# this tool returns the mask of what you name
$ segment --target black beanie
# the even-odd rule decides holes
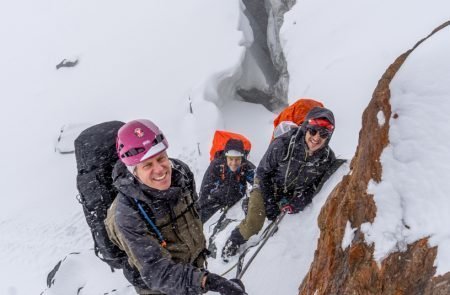
[[[242,154],[241,156],[243,156],[245,153],[244,149],[244,145],[242,141],[237,139],[229,139],[226,144],[225,147],[224,152],[225,156],[229,151],[236,151]]]

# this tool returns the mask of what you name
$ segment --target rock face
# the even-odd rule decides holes
[[[276,111],[285,107],[288,105],[287,95],[289,75],[287,69],[287,64],[284,56],[279,38],[280,29],[283,23],[284,13],[290,9],[295,3],[295,0],[243,0],[244,8],[244,13],[248,20],[253,34],[253,40],[251,44],[248,48],[242,63],[243,67],[240,79],[240,84],[238,83],[236,92],[244,101],[263,104],[269,110]],[[255,75],[255,67],[261,73],[262,81],[255,83],[251,77]]]
[[[385,118],[397,119],[397,115],[391,113],[389,85],[395,75],[409,55],[415,48],[436,32],[450,24],[449,21],[440,26],[427,37],[420,41],[410,50],[398,57],[382,76],[375,90],[371,101],[363,114],[363,125],[360,135],[357,152],[351,163],[352,172],[343,178],[342,182],[332,192],[322,210],[318,221],[321,232],[315,256],[309,272],[305,277],[299,288],[299,294],[309,295],[332,294],[428,294],[438,295],[450,294],[450,273],[434,278],[435,270],[433,265],[437,252],[435,247],[429,248],[427,239],[422,239],[408,246],[406,251],[393,253],[383,260],[379,267],[373,258],[374,247],[365,243],[363,234],[360,229],[361,224],[374,221],[377,210],[372,196],[367,193],[367,186],[371,179],[377,182],[381,182],[382,170],[380,155],[389,142],[389,120],[381,127],[378,122],[377,114],[383,111]],[[342,249],[342,241],[348,220],[356,231],[351,244],[346,249]]]

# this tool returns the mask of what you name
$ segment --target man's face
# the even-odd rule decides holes
[[[170,187],[171,183],[171,178],[172,168],[167,154],[165,151],[155,157],[148,159],[143,162],[139,163],[136,167],[135,172],[136,177],[143,183],[149,187],[160,190],[166,190]]]
[[[312,153],[322,148],[325,144],[328,138],[324,133],[319,132],[320,129],[315,129],[317,128],[311,129],[307,128],[307,131],[305,136],[305,140],[309,150]]]
[[[226,157],[227,161],[227,165],[230,169],[231,171],[236,172],[241,165],[242,161],[242,157],[240,156],[228,156]]]

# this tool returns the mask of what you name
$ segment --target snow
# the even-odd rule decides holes
[[[153,119],[161,128],[170,142],[169,154],[188,163],[194,172],[198,187],[209,162],[209,149],[215,129],[226,129],[244,134],[253,142],[250,158],[256,165],[265,151],[272,133],[272,121],[276,115],[257,105],[237,101],[232,89],[239,79],[245,52],[253,37],[241,10],[242,2],[211,0],[164,1],[137,0],[132,2],[113,0],[85,1],[19,0],[0,2],[0,34],[3,38],[0,53],[0,98],[0,130],[3,140],[0,150],[4,165],[1,173],[0,244],[0,294],[14,295],[31,294],[75,294],[81,286],[80,294],[135,294],[120,272],[113,273],[92,254],[92,239],[76,197],[74,154],[60,155],[54,149],[70,150],[73,139],[83,126],[110,120]],[[301,0],[286,14],[281,36],[290,75],[289,98],[291,102],[303,96],[319,99],[335,112],[337,127],[331,145],[338,156],[351,159],[356,148],[362,114],[381,75],[394,59],[448,18],[450,4],[445,0],[355,1]],[[435,263],[440,274],[450,271],[450,235],[446,226],[450,202],[446,202],[449,129],[446,120],[449,109],[448,60],[444,54],[449,50],[448,32],[441,32],[412,55],[393,82],[392,93],[393,112],[400,114],[398,119],[384,118],[390,125],[390,145],[382,155],[383,175],[381,183],[371,183],[369,189],[378,205],[375,223],[364,225],[367,243],[375,243],[376,258],[380,262],[388,253],[420,238],[430,236],[430,245],[438,246],[438,256]],[[295,294],[313,259],[319,233],[317,217],[330,191],[350,169],[346,163],[330,179],[305,211],[285,218],[276,234],[268,241],[242,279],[250,294]],[[237,206],[234,213],[236,221],[217,237],[219,252],[229,233],[243,215]],[[64,256],[53,286],[47,290],[47,275]],[[80,59],[77,67],[55,70],[55,66],[63,59]],[[210,269],[219,273],[231,267],[218,260],[210,260]],[[61,126],[68,126],[71,132],[56,146]],[[347,230],[341,247],[349,246],[352,228]]]
[[[76,200],[76,168],[74,155],[61,155],[54,150],[61,127],[73,124],[92,124],[110,120],[126,121],[139,118],[151,118],[161,127],[170,142],[169,154],[187,161],[194,170],[199,183],[209,158],[198,158],[198,143],[205,156],[213,131],[222,126],[224,120],[216,105],[206,100],[209,96],[208,88],[220,84],[220,79],[232,73],[242,59],[245,48],[241,46],[244,36],[238,29],[241,16],[239,1],[198,0],[171,2],[137,0],[130,3],[115,0],[85,1],[20,1],[0,3],[0,32],[3,38],[0,59],[0,95],[3,104],[0,109],[1,131],[4,141],[0,148],[4,164],[1,180],[0,239],[0,294],[39,294],[45,287],[45,277],[57,261],[71,252],[84,252],[92,247],[92,239],[81,215],[75,225],[81,235],[55,235],[54,227],[64,229],[69,223],[68,216],[81,213],[81,207]],[[80,61],[76,67],[56,70],[55,66],[63,59],[77,57]],[[192,100],[194,115],[189,113],[189,96]],[[265,111],[267,119],[273,114]]]
[[[430,237],[429,246],[439,246],[435,264],[438,274],[444,274],[450,270],[450,229],[444,225],[450,223],[448,193],[450,189],[448,178],[448,164],[450,160],[450,130],[448,123],[450,108],[449,96],[450,62],[446,56],[450,49],[450,29],[447,28],[433,36],[430,40],[419,46],[406,61],[392,82],[391,87],[392,96],[391,101],[393,114],[398,114],[398,118],[390,118],[389,146],[383,151],[381,158],[383,169],[382,181],[378,183],[372,182],[368,192],[374,195],[378,213],[373,224],[364,224],[364,230],[367,242],[375,243],[375,257],[379,262],[390,253],[397,250],[405,250],[406,245],[425,237]]]
[[[301,97],[312,97],[320,100],[336,114],[336,131],[333,137],[333,147],[343,158],[352,158],[356,149],[361,122],[361,115],[371,97],[378,81],[389,65],[401,54],[412,47],[416,42],[427,35],[434,29],[449,19],[449,3],[445,0],[422,1],[418,0],[400,0],[394,1],[384,0],[363,2],[355,0],[336,1],[324,0],[301,0],[286,14],[282,34],[290,78],[289,93],[290,103]]]
[[[127,282],[121,271],[111,272],[107,264],[96,258],[93,250],[82,253],[71,253],[62,259],[61,263],[58,270],[53,278],[51,287],[44,291],[48,294],[104,294],[105,292],[112,292],[108,294],[136,295],[135,289]],[[103,282],[99,285],[97,281]],[[97,280],[92,280],[92,278],[97,278]],[[64,276],[59,275],[62,272]]]
[[[342,242],[341,246],[344,251],[349,246],[350,246],[355,234],[356,228],[352,228],[351,225],[350,221],[347,221],[343,239],[342,238]]]
[[[386,119],[383,111],[379,111],[377,114],[378,123],[380,127],[383,127],[386,121]]]
[[[288,215],[283,219],[278,231],[265,245],[263,249],[254,261],[243,278],[249,294],[297,294],[300,283],[309,270],[309,267],[313,259],[320,233],[317,222],[320,211],[328,196],[336,185],[349,170],[348,164],[344,164],[332,176],[324,186],[319,194],[315,196],[311,205],[307,207],[304,211],[294,215]],[[249,252],[246,257],[250,257],[252,252]]]

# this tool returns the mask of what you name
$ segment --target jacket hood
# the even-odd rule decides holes
[[[319,107],[313,107],[308,113],[305,119],[305,122],[301,125],[306,125],[308,120],[313,119],[324,118],[328,120],[334,127],[335,125],[335,119],[333,114],[330,109]]]
[[[302,123],[301,128],[302,130],[306,130],[306,125],[308,124],[308,120],[313,119],[323,118],[328,120],[335,128],[335,120],[334,115],[331,110],[328,109],[323,107],[313,107],[308,113],[306,117],[304,122]],[[324,146],[328,146],[329,142],[330,141],[335,129],[333,129],[333,133],[329,136]]]

